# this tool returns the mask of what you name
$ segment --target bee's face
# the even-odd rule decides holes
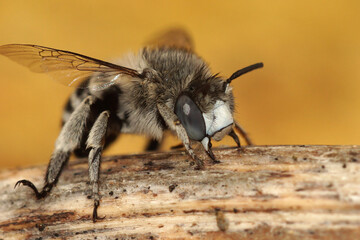
[[[189,92],[186,92],[178,97],[175,107],[175,112],[183,126],[185,128],[189,138],[193,140],[200,141],[206,146],[210,137],[217,141],[221,140],[226,135],[231,131],[233,123],[233,96],[230,87],[224,87],[224,81],[216,77],[212,77],[203,82],[202,86],[189,86]]]
[[[187,91],[178,97],[175,108],[175,112],[183,125],[190,139],[194,140],[201,141],[205,149],[208,150],[210,143],[210,137],[219,142],[223,137],[231,132],[233,123],[234,100],[231,87],[230,85],[231,81],[248,72],[263,67],[263,63],[257,63],[236,71],[231,77],[224,81],[216,75],[208,77],[205,71],[199,71],[189,85]]]

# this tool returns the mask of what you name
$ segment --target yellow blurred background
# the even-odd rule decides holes
[[[264,62],[264,68],[245,75],[233,82],[237,112],[235,117],[250,134],[256,144],[360,144],[360,1],[241,1],[237,0],[217,1],[163,1],[159,0],[145,1],[76,1],[72,0],[52,1],[10,1],[0,0],[0,45],[11,43],[32,43],[76,52],[105,60],[120,56],[129,51],[137,51],[147,40],[163,30],[175,26],[182,26],[190,32],[195,43],[196,52],[209,63],[214,72],[220,72],[222,76],[228,76],[238,69],[260,61]],[[21,166],[48,162],[59,130],[63,105],[73,89],[61,85],[42,74],[36,74],[0,55],[1,90],[0,99],[0,167]],[[141,136],[122,136],[105,154],[133,153],[142,151],[146,142]],[[178,141],[173,137],[167,137],[163,149],[167,149]],[[231,139],[227,138],[219,144],[234,144]]]

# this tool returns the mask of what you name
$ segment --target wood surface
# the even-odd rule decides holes
[[[57,185],[46,199],[36,200],[31,189],[23,187],[13,188],[18,179],[27,179],[33,181],[36,186],[42,186],[46,165],[0,170],[0,239],[265,239],[360,239],[360,146],[251,146],[242,148],[218,148],[213,152],[222,163],[211,166],[206,154],[198,153],[201,158],[206,160],[205,170],[194,170],[189,157],[182,151],[177,151],[104,157],[102,163],[100,191],[102,198],[98,213],[103,220],[93,223],[91,217],[93,201],[87,197],[90,193],[86,159],[72,159],[64,170]]]

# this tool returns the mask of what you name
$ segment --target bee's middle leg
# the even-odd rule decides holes
[[[154,139],[150,139],[150,141],[149,139],[145,148],[145,151],[156,151],[160,149],[161,143],[160,141]]]

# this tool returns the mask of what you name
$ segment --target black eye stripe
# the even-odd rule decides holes
[[[202,113],[198,107],[190,97],[184,94],[179,96],[175,105],[175,113],[178,117],[181,123],[184,127],[190,139],[199,141],[203,139],[206,135],[206,128],[204,119]]]

